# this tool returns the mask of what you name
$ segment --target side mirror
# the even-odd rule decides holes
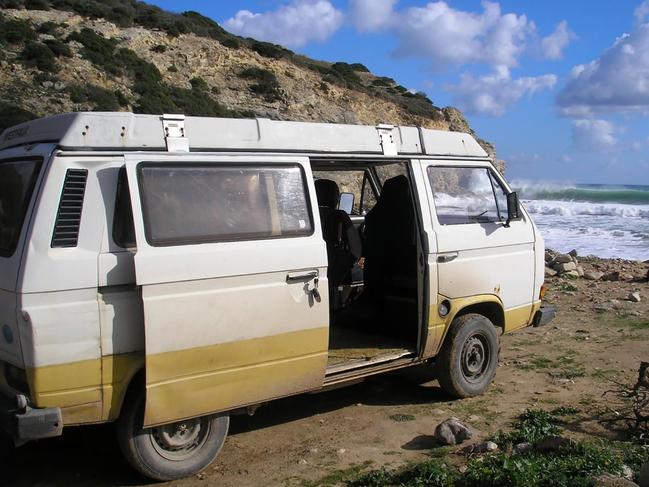
[[[520,209],[518,196],[517,192],[512,192],[507,194],[507,209],[508,215],[507,220],[505,223],[505,227],[509,227],[511,221],[520,219]]]
[[[353,208],[354,204],[355,196],[353,193],[346,193],[344,192],[340,194],[339,199],[338,209],[345,211],[348,215],[352,213]]]

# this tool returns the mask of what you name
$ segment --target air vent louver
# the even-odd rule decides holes
[[[78,240],[82,209],[88,170],[69,169],[66,173],[64,185],[59,204],[57,216],[52,240],[51,247],[76,247]]]

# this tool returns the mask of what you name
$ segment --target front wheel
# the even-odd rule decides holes
[[[464,398],[480,395],[485,391],[495,376],[498,361],[499,341],[495,327],[490,320],[479,314],[469,313],[458,318],[454,319],[438,358],[438,380],[442,388],[448,393],[459,398]]]
[[[117,423],[117,433],[119,446],[126,459],[134,469],[149,478],[161,481],[178,479],[196,474],[209,465],[217,456],[226,438],[229,426],[229,415],[214,415],[191,419],[151,428],[143,428],[144,402],[144,392],[134,393],[124,405],[123,411]]]

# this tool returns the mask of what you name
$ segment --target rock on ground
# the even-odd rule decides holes
[[[624,478],[618,477],[608,474],[603,474],[596,478],[594,483],[595,487],[638,487],[638,485],[631,481]]]
[[[472,431],[466,426],[460,422],[457,418],[451,417],[436,426],[434,437],[437,441],[445,445],[452,445],[459,444],[466,440],[471,438],[473,435]]]
[[[640,487],[649,487],[649,462],[646,462],[641,468],[638,475],[638,483]]]
[[[639,292],[632,292],[631,294],[630,292],[627,298],[629,301],[637,303],[641,301],[641,297]]]

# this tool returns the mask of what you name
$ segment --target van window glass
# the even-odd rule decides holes
[[[7,257],[13,255],[16,249],[29,203],[32,196],[41,163],[41,160],[0,161],[0,255]]]
[[[132,209],[127,176],[125,168],[121,168],[119,172],[113,222],[113,241],[122,248],[132,248],[136,246],[135,233]]]
[[[152,245],[170,245],[311,235],[313,228],[310,208],[306,197],[305,178],[302,170],[298,165],[254,166],[225,166],[221,164],[191,164],[175,165],[151,163],[142,163],[138,170],[145,230],[148,242]]]
[[[361,210],[360,206],[361,200],[361,196],[364,189],[363,186],[365,171],[361,170],[314,170],[313,175],[315,180],[324,179],[332,180],[336,182],[341,193],[345,192],[354,194],[354,203],[352,215],[361,215]],[[365,213],[375,205],[376,201],[373,194],[372,188],[365,188],[362,212]],[[368,194],[368,191],[372,193],[371,198]]]
[[[508,217],[507,200],[507,191],[493,173],[492,171],[489,171],[489,174],[492,181],[495,196],[498,209],[499,217],[501,221],[506,221]]]
[[[492,181],[487,168],[456,167],[441,167],[429,166],[428,174],[433,193],[435,206],[439,222],[444,225],[497,222],[501,220],[496,203]]]
[[[385,185],[385,181],[394,177],[401,175],[408,177],[408,173],[407,168],[405,163],[394,163],[390,164],[384,164],[375,166],[375,170],[380,182],[381,186]]]

